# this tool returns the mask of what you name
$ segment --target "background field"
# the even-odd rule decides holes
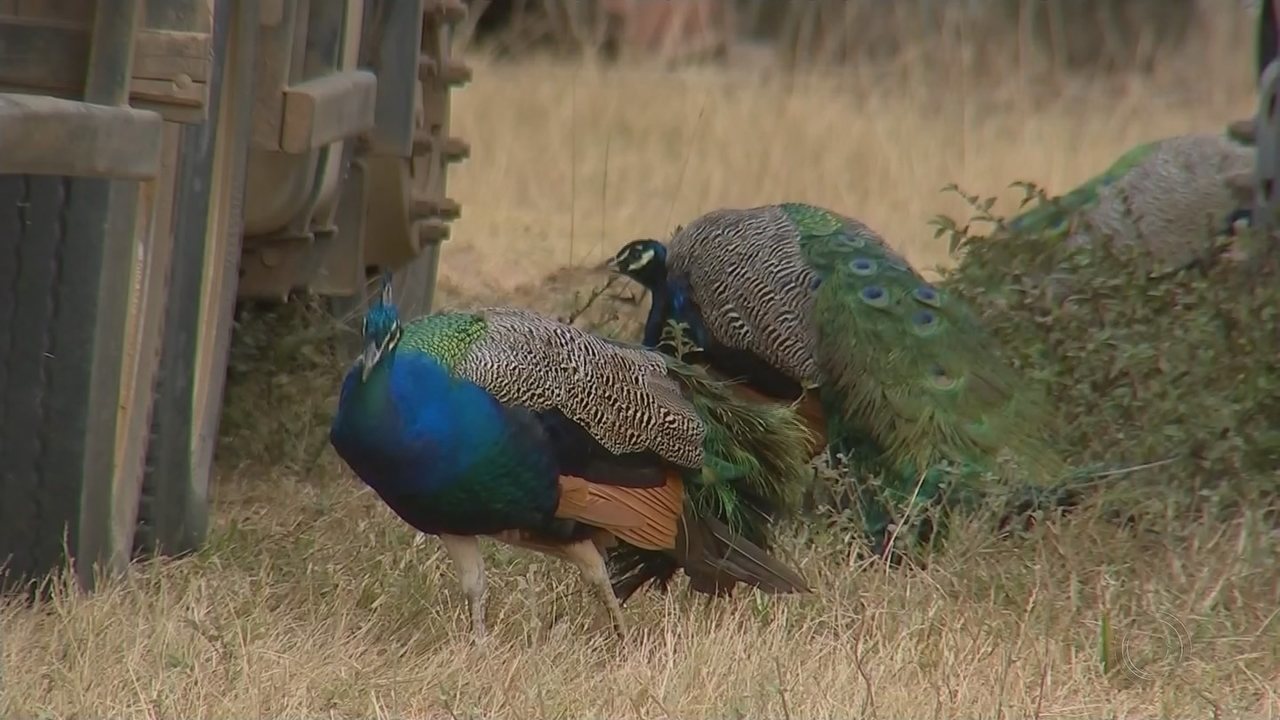
[[[787,549],[818,589],[811,597],[766,599],[747,593],[709,608],[680,588],[668,597],[640,596],[625,610],[634,634],[620,647],[573,572],[552,560],[493,546],[490,552],[490,643],[473,648],[465,631],[464,604],[438,543],[415,535],[357,484],[324,443],[345,356],[329,342],[335,325],[300,301],[272,325],[247,308],[239,326],[214,494],[216,525],[208,548],[193,558],[147,564],[88,598],[64,589],[47,606],[0,608],[0,715],[52,717],[953,717],[1270,717],[1280,714],[1280,581],[1273,530],[1252,513],[1201,521],[1169,516],[1164,525],[1125,533],[1090,513],[1050,527],[1027,542],[995,543],[963,531],[954,549],[925,571],[892,573],[854,559],[837,531],[799,530]],[[675,226],[711,209],[799,199],[826,205],[865,219],[922,266],[949,261],[926,221],[938,212],[964,213],[940,188],[949,181],[986,195],[1024,178],[1058,192],[1096,172],[1136,142],[1181,132],[1214,131],[1253,111],[1251,16],[1225,4],[1152,72],[1069,76],[1024,64],[976,61],[972,49],[1002,47],[1008,38],[982,37],[882,64],[785,78],[763,67],[664,69],[534,59],[508,64],[475,55],[475,81],[456,95],[453,124],[474,145],[473,157],[451,174],[452,193],[465,209],[442,256],[441,299],[446,305],[513,301],[563,313],[602,277],[587,269],[629,238],[667,236]]]

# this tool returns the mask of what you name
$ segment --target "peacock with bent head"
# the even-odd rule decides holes
[[[423,533],[438,535],[456,568],[469,605],[473,633],[484,636],[485,573],[477,537],[486,536],[573,562],[607,609],[616,633],[624,633],[619,599],[612,591],[604,553],[609,548],[642,580],[684,570],[695,590],[718,594],[741,582],[768,592],[809,592],[803,577],[767,553],[771,518],[794,511],[808,470],[808,429],[788,406],[745,403],[698,368],[641,348],[615,343],[527,310],[500,307],[429,315],[402,324],[391,298],[389,277],[384,277],[382,294],[370,304],[363,325],[364,351],[345,376],[329,439],[340,457],[400,518]]]
[[[1147,272],[1157,275],[1173,272],[1205,258],[1214,250],[1214,236],[1233,232],[1233,221],[1252,219],[1248,204],[1252,197],[1253,176],[1256,163],[1256,150],[1222,133],[1192,133],[1161,138],[1136,145],[1120,155],[1109,167],[1057,198],[1026,209],[1006,222],[1006,229],[1014,233],[1052,239],[1071,249],[1102,243],[1139,248],[1150,255],[1142,260]],[[1069,292],[1065,286],[1059,294]]]
[[[860,492],[864,531],[874,552],[896,562],[903,558],[896,546],[932,542],[945,515],[923,511],[979,494],[979,480],[997,478],[997,455],[1011,452],[1029,489],[1050,487],[1066,466],[1046,441],[1052,419],[1045,402],[996,352],[995,343],[964,304],[927,281],[866,224],[823,208],[802,203],[784,203],[744,209],[725,209],[706,213],[678,230],[667,244],[649,238],[626,243],[606,265],[646,286],[652,296],[642,344],[657,348],[670,321],[683,323],[696,350],[687,357],[742,383],[759,397],[797,402],[821,442],[846,455],[854,470],[883,477],[879,489],[863,483]],[[1020,499],[1023,511],[1042,501],[1033,491]]]

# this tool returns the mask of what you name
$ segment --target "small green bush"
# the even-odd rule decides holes
[[[219,435],[218,461],[225,469],[248,465],[294,476],[307,475],[328,446],[328,429],[334,413],[345,368],[359,351],[358,336],[335,317],[321,297],[305,294],[292,296],[288,302],[241,301],[237,307]]]
[[[958,265],[943,271],[943,285],[975,307],[1012,362],[1047,388],[1061,416],[1060,445],[1076,465],[1134,466],[1172,458],[1156,470],[1100,478],[1101,483],[1132,501],[1165,505],[1166,510],[1234,506],[1242,499],[1271,500],[1280,475],[1280,280],[1271,255],[1244,262],[1233,251],[1247,241],[1263,248],[1263,240],[1247,229],[1239,238],[1215,238],[1213,255],[1192,266],[1154,278],[1137,269],[1152,266],[1138,248],[1101,241],[1087,247],[1067,251],[1061,241],[1070,229],[1034,236],[1014,234],[991,211],[995,200],[962,194],[976,212],[965,224],[941,215],[935,221],[938,236],[949,235]],[[1053,202],[1031,184],[1019,182],[1043,202]]]

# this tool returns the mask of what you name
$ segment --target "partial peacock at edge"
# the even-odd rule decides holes
[[[1196,262],[1212,252],[1213,237],[1231,232],[1232,220],[1247,218],[1257,151],[1224,134],[1198,133],[1174,136],[1143,143],[1128,150],[1103,171],[1059,197],[1026,210],[1005,222],[1006,229],[1016,234],[1059,237],[1067,249],[1094,245],[1100,238],[1116,246],[1130,245],[1150,254],[1149,266],[1142,269],[1155,275],[1170,272]]]
[[[999,356],[994,341],[962,301],[926,281],[874,231],[859,221],[813,205],[786,203],[743,209],[725,209],[706,213],[678,230],[667,244],[650,239],[629,242],[606,264],[644,285],[652,296],[642,344],[657,348],[670,321],[685,324],[697,351],[690,356],[766,398],[799,402],[812,427],[860,473],[883,476],[881,488],[862,487],[863,528],[875,553],[900,559],[896,546],[939,540],[938,521],[946,516],[924,511],[982,495],[985,481],[1008,477],[999,461],[1004,454],[1016,461],[1019,479],[1033,489],[1056,487],[1068,470],[1048,440],[1056,423],[1042,394]],[[1045,493],[1033,502],[1069,502],[1068,495]],[[915,533],[906,529],[915,517]]]
[[[485,571],[477,537],[484,535],[571,561],[607,609],[616,633],[624,633],[620,604],[611,586],[604,554],[611,547],[640,582],[684,569],[696,591],[719,594],[741,582],[772,593],[809,592],[804,577],[768,554],[771,520],[795,511],[808,473],[808,432],[802,420],[786,405],[745,403],[700,369],[646,349],[613,342],[527,310],[500,307],[428,315],[402,324],[390,295],[390,277],[384,277],[382,294],[370,304],[363,325],[364,351],[345,375],[329,438],[338,455],[400,518],[423,533],[438,535],[456,568],[469,604],[473,633],[484,636]]]

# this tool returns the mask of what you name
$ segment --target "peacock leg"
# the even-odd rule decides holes
[[[440,538],[448,555],[455,566],[461,587],[468,600],[473,635],[478,639],[483,639],[487,634],[484,617],[485,611],[484,604],[487,586],[484,564],[477,537],[440,534]]]
[[[622,640],[625,636],[625,625],[619,603],[612,589],[604,556],[592,540],[588,539],[562,546],[562,555],[576,566],[590,588],[607,609],[615,634]]]

